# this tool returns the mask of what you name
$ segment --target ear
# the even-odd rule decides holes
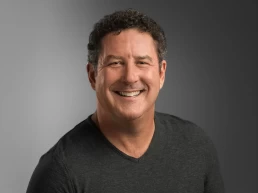
[[[86,69],[87,67],[88,78],[90,83],[93,90],[95,90],[95,82],[96,84],[95,73],[94,66],[92,64],[88,63]]]
[[[165,75],[166,69],[167,64],[165,60],[164,59],[161,63],[160,72],[160,89],[163,87],[165,79]]]

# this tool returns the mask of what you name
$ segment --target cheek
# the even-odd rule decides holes
[[[144,79],[146,84],[150,86],[149,90],[150,89],[157,89],[155,88],[160,86],[160,77],[158,72],[157,71],[153,71],[149,70],[147,71],[145,71],[143,75]]]
[[[96,79],[96,90],[98,93],[102,92],[102,91],[105,87],[105,78],[103,72],[104,71],[99,71],[97,76]]]
[[[97,80],[97,84],[99,88],[100,89],[105,92],[105,90],[109,90],[110,86],[117,80],[118,74],[119,73],[115,73],[111,70],[107,69],[104,70],[104,68],[99,74]]]

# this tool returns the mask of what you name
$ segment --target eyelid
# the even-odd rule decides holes
[[[109,64],[107,65],[118,64],[123,64],[123,62],[121,61],[112,61],[107,63]]]
[[[147,61],[139,61],[135,62],[138,63],[149,64]]]

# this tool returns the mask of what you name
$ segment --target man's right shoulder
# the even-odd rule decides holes
[[[60,191],[68,193],[75,192],[74,189],[73,177],[74,169],[80,168],[82,161],[83,155],[87,157],[93,150],[95,148],[90,146],[97,137],[97,130],[91,122],[89,122],[89,118],[87,118],[72,129],[60,138],[56,144],[52,147],[44,154],[40,157],[39,162],[36,167],[30,180],[28,188],[26,193],[39,192],[37,193],[46,192],[60,192]],[[84,154],[81,153],[84,152]]]
[[[45,153],[41,156],[40,160],[42,160],[46,158],[49,159],[55,159],[65,161],[69,160],[69,157],[75,157],[82,152],[87,152],[91,151],[91,148],[95,148],[91,145],[95,143],[98,139],[99,141],[99,132],[96,126],[89,120],[89,116],[88,118],[78,124],[72,129],[66,133]]]

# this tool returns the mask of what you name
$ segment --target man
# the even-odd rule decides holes
[[[190,122],[171,115],[155,112],[155,104],[158,94],[164,83],[167,63],[164,59],[166,51],[166,39],[163,31],[157,23],[145,15],[132,9],[118,11],[105,17],[96,24],[89,38],[87,71],[91,87],[96,91],[97,103],[97,111],[61,138],[46,154],[42,156],[33,174],[26,193],[103,193],[143,193],[162,192],[185,193],[220,193],[224,192],[223,184],[219,169],[219,164],[215,149],[211,141],[200,128]]]

